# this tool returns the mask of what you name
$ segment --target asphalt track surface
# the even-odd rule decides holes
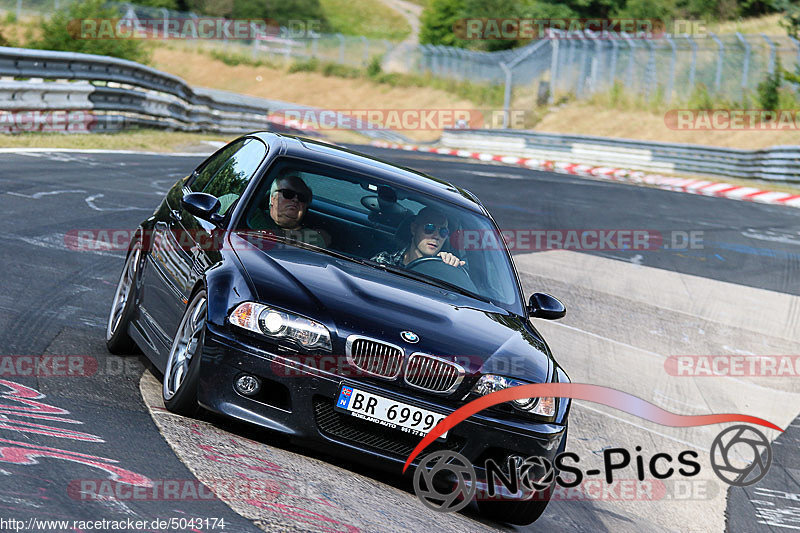
[[[172,182],[190,172],[203,158],[158,155],[54,153],[0,154],[0,342],[0,355],[77,355],[91,358],[98,371],[82,377],[16,376],[0,383],[0,517],[79,520],[162,519],[197,517],[225,519],[225,531],[259,531],[258,527],[219,500],[185,501],[83,501],[75,482],[119,476],[124,479],[193,480],[194,473],[178,457],[157,427],[140,393],[140,379],[147,370],[144,358],[117,358],[106,353],[104,342],[105,319],[125,253],[118,251],[73,251],[64,242],[67,231],[84,229],[132,229],[152,211]],[[800,295],[800,210],[788,208],[710,198],[436,156],[362,147],[362,151],[441,177],[478,194],[503,229],[542,230],[589,229],[644,229],[667,235],[701,232],[702,246],[694,249],[610,250],[587,252],[602,258],[787,294]],[[726,527],[732,531],[785,530],[787,522],[799,528],[798,420],[776,442],[775,463],[766,480],[786,492],[768,497],[752,488],[730,491]],[[621,524],[621,529],[658,529],[658,516],[645,523],[614,515],[590,502],[554,503],[533,528],[597,531],[599,518]],[[36,432],[35,419],[12,416],[21,407],[20,397],[36,398],[39,392],[41,422],[65,430],[47,435]],[[210,420],[220,430],[280,447],[282,443],[246,427]],[[759,524],[753,506],[771,509],[783,527]],[[345,467],[379,482],[403,485],[352,465]],[[565,513],[570,515],[566,527],[559,523]],[[501,528],[499,524],[482,524],[487,528]]]

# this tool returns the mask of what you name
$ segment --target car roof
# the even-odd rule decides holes
[[[257,132],[252,135],[273,146],[277,141],[283,141],[283,155],[349,168],[355,171],[372,175],[386,182],[438,198],[482,214],[486,214],[485,208],[473,194],[446,181],[420,172],[338,146],[315,140],[270,132]]]

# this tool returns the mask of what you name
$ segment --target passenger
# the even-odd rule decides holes
[[[317,246],[326,247],[331,240],[323,233],[315,229],[304,226],[303,221],[312,198],[312,192],[300,176],[293,172],[289,172],[273,181],[270,187],[267,207],[264,211],[258,210],[250,220],[250,225],[253,229],[280,232],[286,237]]]
[[[312,198],[312,191],[298,175],[290,173],[274,180],[270,187],[268,205],[268,212],[273,221],[280,227],[287,230],[302,230],[302,222]]]
[[[449,235],[448,222],[445,214],[441,211],[432,207],[424,207],[416,216],[410,226],[411,234],[411,240],[407,246],[393,252],[383,251],[374,256],[372,260],[380,263],[395,266],[405,266],[417,259],[428,257],[439,257],[447,264],[455,267],[462,266],[466,263],[450,252],[440,251]]]

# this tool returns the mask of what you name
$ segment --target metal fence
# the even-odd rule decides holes
[[[663,36],[657,39],[644,39],[628,34],[595,34],[589,31],[566,34],[554,30],[548,39],[536,41],[516,50],[490,53],[435,46],[420,46],[423,60],[418,63],[420,69],[439,76],[508,84],[512,89],[542,80],[548,82],[551,99],[556,95],[569,93],[579,98],[610,89],[616,81],[628,92],[648,100],[658,98],[665,102],[687,101],[701,83],[712,95],[732,101],[743,101],[774,70],[779,61],[783,68],[791,71],[800,67],[800,42],[788,36],[746,35],[739,34],[718,36],[710,32],[704,36]]]
[[[788,36],[746,35],[664,35],[654,40],[624,33],[562,32],[552,29],[545,38],[516,49],[489,53],[445,46],[413,45],[339,34],[312,34],[299,37],[282,27],[278,35],[264,34],[250,40],[214,40],[216,46],[256,58],[289,61],[312,58],[357,67],[364,67],[375,57],[382,58],[384,69],[429,74],[438,77],[505,85],[507,108],[514,92],[520,90],[546,94],[551,102],[559,95],[570,94],[579,99],[608,90],[618,83],[628,95],[675,104],[687,102],[697,88],[703,85],[716,101],[743,102],[778,64],[791,71],[800,67],[800,42]],[[188,19],[198,15],[125,3],[115,3],[121,16],[134,23],[138,19]],[[0,0],[0,9],[22,13],[46,14],[75,0]],[[210,44],[210,41],[193,40],[198,43]]]
[[[104,56],[67,52],[0,47],[0,111],[4,118],[3,126],[9,131],[38,131],[39,121],[48,119],[39,112],[81,111],[86,119],[80,131],[94,132],[118,130],[141,126],[192,131],[210,131],[224,133],[239,133],[263,129],[308,135],[316,133],[289,124],[281,118],[281,111],[316,108],[216,90],[193,88],[180,78],[131,61]],[[406,138],[394,132],[364,126],[350,129],[373,139],[406,142]],[[58,118],[62,131],[75,131]]]
[[[564,163],[643,170],[673,174],[691,174],[791,182],[800,182],[800,146],[780,146],[758,150],[747,150],[686,144],[607,138],[584,135],[572,135],[513,130],[459,130],[453,129],[444,131],[440,144],[447,148],[507,155]]]
[[[598,91],[607,90],[616,81],[621,83],[627,91],[643,96],[647,100],[659,98],[666,102],[687,100],[700,83],[712,94],[733,101],[743,101],[776,67],[779,61],[783,68],[793,70],[800,65],[800,43],[788,36],[746,35],[739,34],[718,36],[712,33],[702,37],[664,35],[661,39],[639,39],[623,34],[621,38],[605,39],[586,31],[583,39],[558,39],[554,62],[559,68],[552,76],[553,92],[572,92],[578,97]]]
[[[375,57],[383,58],[394,52],[400,52],[406,48],[399,49],[398,43],[383,39],[371,39],[359,36],[313,32],[303,35],[294,35],[291,28],[281,27],[271,34],[264,33],[253,39],[229,39],[225,38],[210,40],[195,38],[181,39],[187,42],[206,45],[214,45],[235,53],[252,54],[253,58],[268,58],[272,60],[305,60],[313,58],[325,61],[358,67],[366,66]],[[198,18],[198,14],[119,2],[107,2],[107,6],[118,11],[121,22],[137,27],[138,21],[164,21],[161,27],[166,28],[169,21],[194,19]],[[28,16],[46,16],[79,0],[0,0],[0,11],[14,15],[18,19]],[[412,70],[412,63],[404,60],[407,54],[403,54],[403,70]],[[158,38],[157,32],[152,37]]]

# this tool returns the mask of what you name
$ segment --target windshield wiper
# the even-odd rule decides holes
[[[365,260],[364,263],[405,277],[426,283],[464,295],[497,306],[494,302],[488,298],[463,288],[455,284],[433,277],[411,271],[405,268],[395,266],[370,260]]]

